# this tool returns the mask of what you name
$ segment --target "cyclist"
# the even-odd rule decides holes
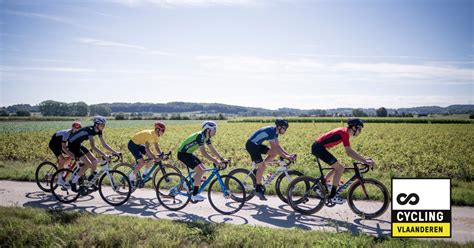
[[[351,148],[349,140],[351,136],[357,137],[361,133],[364,126],[363,121],[358,118],[349,118],[347,121],[347,127],[336,128],[318,137],[312,145],[311,151],[313,155],[322,160],[333,168],[326,176],[326,180],[330,180],[332,176],[332,185],[329,198],[333,203],[341,204],[346,201],[336,194],[337,187],[344,171],[344,167],[327,149],[334,147],[342,142],[344,146],[347,155],[356,160],[367,163],[372,169],[375,164],[375,162],[369,158],[364,157]]]
[[[271,162],[278,155],[282,156],[292,161],[296,158],[296,154],[290,154],[283,149],[280,145],[278,140],[278,136],[284,134],[289,126],[288,120],[283,119],[279,118],[275,121],[275,125],[273,126],[262,127],[252,134],[246,143],[246,149],[250,155],[252,161],[256,164],[257,168],[256,173],[256,179],[257,183],[255,191],[255,195],[259,197],[261,201],[262,200],[267,200],[265,196],[264,197],[265,189],[262,183],[263,175],[266,165]],[[270,145],[270,148],[262,144],[265,141],[269,141]],[[267,156],[264,160],[262,157],[262,154],[266,154]]]
[[[158,142],[158,137],[160,137],[165,133],[166,127],[164,123],[159,121],[154,124],[154,130],[144,130],[134,134],[128,143],[128,148],[134,157],[138,165],[134,170],[133,173],[130,173],[129,178],[133,186],[137,175],[138,171],[142,168],[145,163],[142,155],[147,155],[147,157],[153,159],[149,162],[148,162],[144,172],[145,175],[150,168],[152,161],[159,161],[159,156],[163,153],[159,147]],[[151,151],[150,146],[151,144],[153,144],[158,154],[156,157]]]
[[[78,120],[72,123],[71,129],[60,130],[53,135],[49,143],[49,148],[54,154],[57,159],[58,166],[58,170],[63,168],[64,164],[69,164],[74,155],[67,149],[67,141],[71,134],[75,133],[81,128],[81,124]]]
[[[177,158],[182,162],[189,168],[194,170],[194,185],[193,192],[191,198],[192,201],[202,201],[206,199],[206,198],[198,194],[199,187],[201,182],[201,178],[204,172],[205,168],[203,164],[199,158],[192,153],[199,148],[200,151],[203,157],[220,166],[227,161],[219,154],[212,144],[211,139],[216,133],[217,124],[213,121],[204,121],[202,124],[202,130],[198,132],[194,133],[184,140],[180,145],[178,149]],[[217,159],[211,156],[206,150],[204,144],[206,144],[211,152]]]
[[[79,179],[85,172],[88,168],[92,168],[91,173],[87,180],[92,180],[96,174],[96,168],[98,160],[87,148],[82,145],[82,141],[89,140],[91,148],[91,150],[97,152],[102,157],[107,157],[107,155],[97,148],[95,143],[94,136],[98,135],[101,142],[102,146],[115,155],[121,154],[112,149],[105,141],[103,135],[103,131],[105,127],[106,122],[106,118],[101,116],[95,116],[93,119],[93,125],[91,126],[84,127],[79,130],[73,135],[69,137],[68,144],[68,148],[74,155],[77,158],[85,164],[81,167],[79,173],[73,176],[71,187],[72,191],[77,191],[76,183]]]

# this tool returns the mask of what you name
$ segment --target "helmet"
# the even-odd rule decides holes
[[[94,124],[105,124],[106,122],[106,118],[102,116],[95,116],[93,119]]]
[[[213,121],[204,121],[202,124],[202,129],[213,129],[215,130],[217,126],[217,124]]]
[[[78,121],[74,121],[72,124],[72,128],[76,129],[80,129],[81,127],[81,123]]]
[[[283,127],[287,128],[289,127],[289,123],[288,120],[280,118],[278,118],[275,120],[275,124],[278,128],[279,125],[279,127]]]
[[[155,123],[154,126],[155,130],[158,129],[163,132],[165,132],[166,126],[163,122],[159,121]]]
[[[347,121],[347,123],[349,127],[354,126],[359,126],[364,127],[363,121],[361,119],[357,118],[349,118]]]

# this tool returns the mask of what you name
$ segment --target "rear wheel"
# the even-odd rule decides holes
[[[283,202],[288,203],[288,201],[286,197],[289,183],[293,180],[300,176],[304,176],[302,175],[304,174],[298,171],[290,170],[292,171],[288,171],[288,178],[285,173],[281,174],[277,179],[275,183],[275,188],[277,196],[283,201]],[[309,183],[308,185],[308,190],[309,188]]]
[[[156,189],[156,193],[158,200],[162,206],[170,210],[176,211],[183,209],[187,205],[190,200],[191,194],[190,190],[192,187],[191,183],[183,176],[177,173],[168,173],[157,181]]]
[[[241,184],[245,190],[245,199],[241,199],[237,198],[236,199],[240,201],[248,201],[254,197],[256,184],[256,179],[255,175],[248,170],[243,168],[238,168],[229,172],[228,176],[230,176],[230,177],[226,177],[224,181],[227,188],[231,186],[229,181],[231,177],[235,177],[237,179],[241,182]]]
[[[36,182],[38,186],[42,191],[47,192],[51,192],[50,182],[54,174],[57,170],[57,166],[53,163],[48,161],[44,161],[39,165],[38,166],[36,170],[35,175]]]
[[[156,188],[157,182],[157,180],[164,176],[164,174],[171,173],[173,173],[182,174],[180,170],[174,165],[168,164],[162,164],[162,165],[161,169],[160,167],[156,168],[152,178],[153,186],[154,187]]]
[[[313,214],[321,210],[324,205],[326,198],[326,190],[324,190],[323,185],[319,181],[319,179],[313,177],[307,176],[303,176],[297,178],[291,182],[288,186],[288,193],[287,197],[289,205],[296,211],[302,214],[307,215]]]
[[[119,164],[118,164],[112,168],[115,170],[119,171],[123,173],[127,176],[127,178],[129,177],[130,173],[132,173],[134,169],[133,170],[133,165],[129,164],[131,163],[124,162]],[[131,192],[133,193],[136,189],[137,188],[136,185],[133,185],[131,188]],[[139,171],[138,170],[137,177],[141,176],[141,172]],[[131,185],[131,182],[130,183]]]
[[[73,177],[73,171],[67,168],[56,171],[52,177],[50,184],[50,189],[54,197],[59,201],[65,203],[70,203],[76,201],[79,196],[79,192],[73,192],[71,185]],[[79,183],[77,183],[76,189],[79,189]],[[62,183],[59,179],[60,176],[62,179]]]

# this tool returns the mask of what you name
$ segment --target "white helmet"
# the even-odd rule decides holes
[[[202,124],[202,128],[203,130],[207,129],[211,129],[215,130],[217,127],[217,126],[216,122],[212,121],[204,121]]]
[[[105,124],[106,122],[106,118],[102,116],[95,116],[93,119],[94,124]]]

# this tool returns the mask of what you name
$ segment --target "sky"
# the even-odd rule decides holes
[[[80,0],[0,0],[0,106],[24,103],[33,105],[49,99],[66,102],[84,101],[89,104],[108,102],[140,102],[163,103],[175,101],[219,103],[275,109],[283,107],[306,109],[322,109],[342,107],[388,107],[393,108],[434,105],[474,104],[474,1],[450,0],[277,0]]]

